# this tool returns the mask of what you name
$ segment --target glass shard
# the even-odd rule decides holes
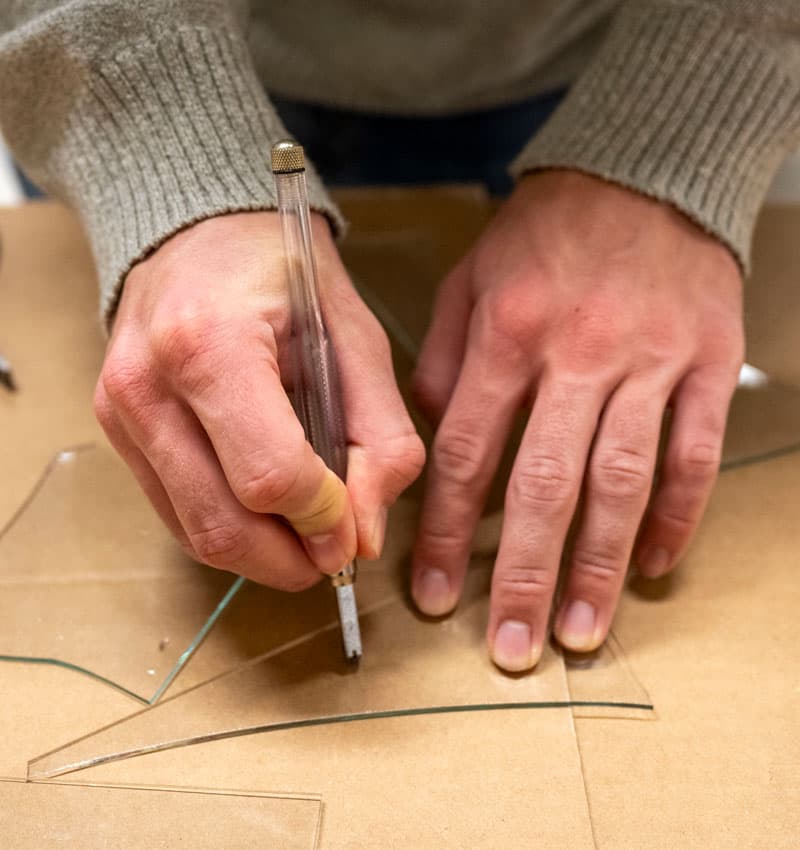
[[[751,386],[740,386],[734,395],[729,415],[724,447],[722,466],[723,470],[766,460],[795,451],[800,451],[800,389],[768,380],[764,383]]]
[[[107,448],[87,446],[59,453],[51,462],[33,493],[0,535],[0,660],[54,664],[91,676],[145,703],[158,698],[220,613],[220,600],[228,600],[239,588],[231,575],[191,562],[173,543],[121,461]]]
[[[278,650],[86,738],[30,762],[29,777],[46,778],[142,754],[265,731],[412,714],[427,714],[519,708],[564,708],[573,704],[564,698],[564,670],[562,658],[549,646],[535,673],[512,677],[497,670],[488,659],[485,644],[490,562],[472,567],[458,612],[444,621],[431,621],[416,614],[402,598],[384,601],[363,612],[362,629],[367,650],[357,669],[343,660],[334,622]],[[592,694],[587,673],[581,701],[646,712],[653,707],[642,701],[642,688],[631,677],[599,677],[600,692]]]
[[[64,783],[29,783],[0,781],[0,831],[5,846],[21,850],[38,850],[46,846],[80,847],[84,850],[102,850],[112,847],[116,850],[166,850],[179,845],[198,850],[216,850],[222,846],[231,850],[250,850],[254,847],[279,847],[283,850],[314,850],[317,844],[322,803],[318,796],[266,794],[256,792],[99,785],[75,785]]]

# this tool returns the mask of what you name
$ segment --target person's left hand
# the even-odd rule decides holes
[[[525,176],[476,245],[443,282],[416,373],[416,395],[421,407],[437,425],[413,566],[412,593],[420,610],[442,616],[455,606],[461,591],[474,530],[516,412],[528,404],[533,408],[509,479],[502,536],[493,577],[488,642],[494,662],[509,672],[534,667],[542,653],[566,533],[582,489],[585,502],[555,623],[555,635],[565,647],[580,651],[595,649],[607,635],[650,493],[664,411],[671,405],[673,416],[661,477],[639,539],[635,559],[641,574],[656,578],[671,569],[682,556],[701,518],[718,469],[728,407],[743,357],[741,275],[729,250],[670,206],[577,172],[557,171]]]

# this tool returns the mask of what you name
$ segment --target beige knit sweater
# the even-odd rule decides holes
[[[512,163],[513,174],[560,165],[595,174],[674,204],[728,245],[746,269],[753,223],[772,175],[786,153],[800,143],[800,0],[310,0],[233,2],[223,0],[0,0],[0,126],[15,155],[37,183],[77,208],[92,243],[100,279],[104,312],[111,311],[129,267],[186,224],[226,211],[274,208],[275,192],[267,161],[270,144],[286,134],[264,91],[324,104],[401,114],[444,114],[509,103],[576,80],[564,103]],[[311,201],[340,228],[342,220],[318,179],[311,175]]]

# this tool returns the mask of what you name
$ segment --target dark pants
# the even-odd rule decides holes
[[[506,195],[513,184],[507,173],[509,163],[552,113],[565,93],[561,89],[513,105],[443,117],[399,117],[353,111],[273,98],[273,102],[290,133],[303,145],[328,185],[405,185],[456,182],[483,183],[493,195]]]

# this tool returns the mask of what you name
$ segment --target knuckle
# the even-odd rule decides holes
[[[554,574],[552,570],[540,564],[530,564],[524,565],[514,564],[504,566],[496,572],[492,591],[493,595],[499,597],[504,605],[514,607],[518,605],[527,606],[548,600],[553,591],[554,585]]]
[[[494,342],[508,342],[515,348],[523,351],[528,349],[541,327],[543,317],[529,307],[531,287],[527,281],[509,284],[485,295],[477,308]]]
[[[243,528],[234,524],[220,524],[193,530],[188,533],[188,540],[191,547],[201,560],[214,566],[225,568],[232,567],[244,560],[249,551],[249,542]]]
[[[128,410],[136,405],[149,395],[150,381],[149,370],[145,364],[137,357],[126,354],[112,353],[106,359],[102,371],[100,381],[104,393],[111,404]],[[97,401],[98,392],[94,397]]]
[[[590,473],[590,489],[597,496],[618,500],[639,500],[649,492],[651,481],[650,463],[646,456],[636,450],[624,448],[602,450],[592,465]]]
[[[418,552],[425,556],[422,560],[433,561],[450,556],[455,552],[459,552],[470,542],[465,528],[453,523],[433,521],[425,521],[420,531],[419,537]]]
[[[587,547],[576,546],[572,553],[571,568],[576,578],[582,582],[600,585],[616,584],[627,565],[622,554],[609,548]]]
[[[715,476],[721,461],[721,444],[705,442],[701,443],[696,442],[689,445],[678,457],[676,462],[678,474],[685,478],[707,480]]]
[[[424,466],[426,454],[424,443],[416,432],[411,432],[386,442],[382,447],[382,454],[378,462],[381,467],[381,474],[382,486],[388,498],[392,500],[398,496],[419,477]]]
[[[156,323],[152,330],[151,343],[155,360],[168,375],[179,384],[201,388],[210,377],[212,372],[210,365],[226,334],[226,326],[219,318],[207,315],[203,310],[185,308]],[[240,334],[233,334],[234,338],[240,338]]]
[[[409,442],[407,460],[412,475],[411,480],[415,480],[417,476],[421,473],[425,465],[426,459],[426,450],[424,440],[415,432],[409,436]]]
[[[566,462],[557,456],[544,454],[534,454],[520,462],[511,477],[509,494],[516,502],[524,507],[536,509],[561,509],[571,502],[577,490],[577,476],[572,474]]]
[[[101,378],[97,383],[93,398],[93,408],[95,416],[97,420],[105,431],[108,431],[113,425],[115,421],[115,416],[105,387]]]
[[[469,488],[477,484],[480,477],[484,452],[483,444],[475,431],[471,432],[462,426],[441,430],[434,442],[432,457],[434,471],[439,478],[463,488]]]
[[[209,322],[205,315],[198,310],[185,307],[172,313],[167,317],[155,322],[152,331],[152,339],[154,348],[159,361],[165,364],[181,363],[189,357],[193,357],[198,345],[198,341],[207,337],[209,330]]]
[[[566,371],[580,374],[595,372],[605,364],[617,362],[622,341],[628,334],[629,330],[624,316],[618,304],[606,304],[601,301],[579,309],[568,323],[567,332],[562,336],[563,342],[559,348],[559,357]]]
[[[720,321],[712,322],[712,326],[704,336],[702,350],[712,367],[717,367],[724,373],[733,368],[738,371],[745,359],[746,337],[741,319],[732,321]]]
[[[301,474],[301,460],[293,461],[294,454],[289,453],[278,466],[272,458],[265,462],[256,456],[250,458],[246,465],[233,478],[232,487],[237,498],[245,507],[255,511],[263,511],[276,506],[285,501],[295,486]]]
[[[679,513],[670,509],[661,508],[653,516],[654,521],[667,528],[676,534],[682,536],[687,536],[692,532],[696,524],[694,516],[688,513]]]
[[[400,442],[400,446],[390,461],[391,468],[397,472],[397,476],[403,484],[403,489],[415,480],[422,471],[426,458],[426,452],[424,443],[416,431],[403,436]]]

